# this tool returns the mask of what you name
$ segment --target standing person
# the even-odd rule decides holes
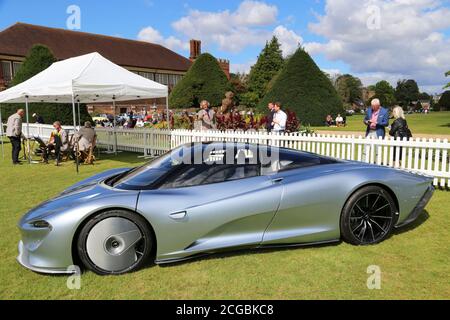
[[[386,133],[385,129],[389,124],[389,114],[388,110],[382,107],[379,99],[372,99],[371,106],[368,110],[366,116],[363,123],[367,126],[366,135],[367,138],[378,138],[382,137],[384,140]]]
[[[19,109],[16,113],[12,115],[8,118],[6,134],[10,141],[12,145],[12,161],[14,165],[21,164],[19,160],[19,154],[21,150],[22,125],[22,119],[25,113],[23,109]]]
[[[412,136],[411,132],[408,126],[402,107],[397,106],[393,110],[393,115],[395,119],[391,127],[389,132],[390,136],[394,137],[398,140],[402,140],[407,137],[408,141]],[[397,154],[397,148],[394,148],[394,155],[393,157],[395,162],[395,166],[399,168],[400,164],[397,160],[396,152]],[[402,146],[399,149],[399,161],[402,162]]]
[[[382,107],[379,99],[372,99],[371,106],[368,110],[366,115],[364,119],[364,123],[367,127],[366,134],[366,139],[379,139],[380,137],[384,139],[386,134],[385,128],[389,126],[389,114],[388,110]],[[363,152],[363,156],[368,162],[370,155],[370,145],[366,145]],[[377,153],[374,154],[377,156]]]
[[[273,126],[273,131],[277,133],[284,133],[286,130],[287,119],[287,115],[282,109],[282,104],[278,102],[274,104],[274,115],[272,124]]]
[[[274,107],[275,107],[273,102],[269,102],[268,105],[268,109],[269,111],[267,115],[267,123],[266,128],[268,132],[271,132],[273,129],[273,121],[275,112]]]
[[[202,130],[212,130],[216,129],[216,115],[214,111],[210,107],[210,105],[208,101],[204,100],[200,103],[200,107],[201,109],[199,112],[197,116],[199,121],[201,121]]]

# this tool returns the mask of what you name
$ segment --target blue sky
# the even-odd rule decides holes
[[[215,1],[211,0],[109,0],[88,1],[84,0],[42,0],[38,1],[0,0],[0,28],[4,29],[18,21],[66,29],[66,22],[69,16],[66,11],[70,5],[77,5],[81,11],[81,31],[161,43],[188,57],[187,45],[190,38],[198,38],[203,41],[203,51],[208,51],[217,57],[231,60],[233,70],[246,71],[255,60],[266,40],[274,34],[280,38],[286,55],[292,53],[300,42],[307,49],[321,68],[332,73],[351,73],[360,77],[365,84],[371,84],[384,78],[394,84],[400,78],[415,78],[424,90],[438,93],[446,82],[444,74],[450,67],[450,1],[430,0],[366,0],[362,1],[328,0],[305,0],[301,1],[283,0],[270,1],[240,0]]]

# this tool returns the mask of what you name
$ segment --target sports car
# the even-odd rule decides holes
[[[76,265],[101,275],[126,273],[137,270],[147,265],[171,263],[202,255],[237,249],[292,246],[329,243],[343,240],[353,245],[374,245],[390,237],[394,229],[412,223],[423,211],[433,194],[432,178],[386,167],[351,161],[338,160],[300,151],[264,145],[221,142],[184,145],[140,167],[111,170],[92,177],[69,188],[57,196],[26,213],[19,223],[22,239],[19,243],[18,263],[38,273],[73,273],[72,266]]]

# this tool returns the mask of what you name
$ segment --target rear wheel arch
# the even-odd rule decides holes
[[[396,206],[397,210],[400,211],[399,201],[396,194],[395,193],[392,189],[384,184],[380,183],[369,183],[360,186],[353,190],[347,197],[342,208],[341,213],[348,201],[355,193],[364,188],[373,186],[382,188],[385,191],[389,194],[394,201]]]
[[[398,206],[399,208],[398,200],[393,190],[383,184],[377,183],[367,183],[356,188],[347,198],[342,208],[339,220],[340,233],[342,238],[347,242],[355,245],[366,244],[375,244],[384,241],[391,233],[392,228],[395,226],[398,220],[399,212]],[[366,222],[371,230],[374,223],[384,231],[383,227],[380,227],[374,219],[384,219],[380,217],[376,217],[370,218],[371,213],[368,211],[361,205],[363,209],[362,215],[355,219],[361,219],[361,222],[355,230],[350,229],[349,214],[352,215],[349,210],[350,206],[355,204],[356,199],[365,194],[373,193],[377,191],[384,195],[385,200],[391,203],[391,211],[392,221],[390,225],[386,225],[390,230],[382,233],[382,237],[374,236],[374,232],[372,231],[373,243],[365,241],[365,234]],[[358,239],[365,243],[355,243],[355,231],[362,226],[364,234],[361,236],[364,240]],[[363,216],[365,212],[367,215]]]
[[[152,256],[154,257],[156,253],[157,247],[157,243],[156,234],[153,227],[149,221],[143,215],[136,211],[132,210],[128,208],[116,207],[110,207],[112,208],[107,208],[96,211],[90,214],[84,218],[77,228],[72,239],[71,249],[72,253],[72,260],[75,265],[79,266],[83,266],[83,262],[79,256],[77,248],[77,242],[81,232],[85,225],[91,220],[97,216],[106,212],[113,211],[126,211],[130,213],[135,214],[139,216],[144,220],[149,231],[152,236],[153,245],[152,250]]]

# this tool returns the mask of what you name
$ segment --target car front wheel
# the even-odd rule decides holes
[[[80,259],[87,268],[96,273],[102,275],[117,275],[135,271],[144,266],[149,260],[151,255],[153,243],[153,238],[145,219],[138,215],[127,211],[118,210],[114,210],[99,214],[87,222],[81,230],[77,242],[77,248]]]

